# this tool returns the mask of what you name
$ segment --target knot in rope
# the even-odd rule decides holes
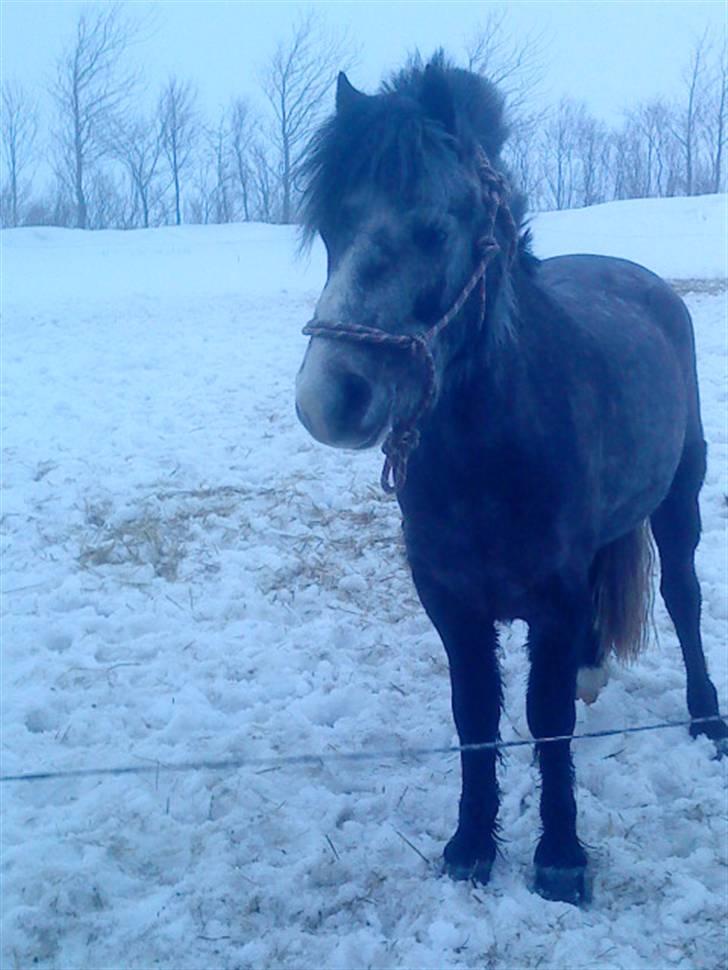
[[[419,445],[420,433],[416,427],[409,425],[394,425],[384,442],[382,448],[385,458],[380,478],[380,483],[384,492],[388,494],[394,493],[402,487],[406,479],[407,467],[409,456]]]

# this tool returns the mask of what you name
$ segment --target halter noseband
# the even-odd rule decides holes
[[[483,151],[478,152],[478,166],[488,218],[488,229],[478,242],[479,260],[473,272],[449,310],[424,332],[416,335],[392,334],[378,328],[359,325],[329,322],[314,318],[305,325],[302,334],[383,346],[403,351],[421,366],[424,383],[420,399],[416,407],[406,419],[395,419],[382,447],[385,459],[380,479],[382,489],[389,494],[398,491],[405,484],[409,457],[419,444],[420,436],[417,425],[432,403],[435,395],[436,374],[432,348],[435,339],[458,314],[476,287],[480,283],[480,327],[484,323],[486,304],[486,274],[489,263],[501,249],[494,235],[498,218],[503,222],[508,242],[506,257],[508,264],[513,259],[517,238],[517,230],[506,202],[507,188],[504,177],[494,170]]]

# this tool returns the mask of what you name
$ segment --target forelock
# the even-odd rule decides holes
[[[420,105],[412,98],[392,92],[386,92],[362,101],[344,114],[336,114],[324,124],[315,136],[301,170],[304,185],[303,212],[304,235],[310,236],[333,215],[341,200],[363,188],[376,189],[398,204],[412,203],[421,184],[453,164],[457,156],[456,142],[441,126],[426,117]]]

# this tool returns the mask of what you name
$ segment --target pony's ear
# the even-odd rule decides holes
[[[365,98],[366,96],[354,88],[349,81],[344,72],[339,72],[337,80],[336,97],[336,111],[340,113],[346,111]]]
[[[451,134],[455,134],[455,110],[451,90],[442,72],[428,63],[424,72],[420,97],[420,101],[428,117],[439,122]]]

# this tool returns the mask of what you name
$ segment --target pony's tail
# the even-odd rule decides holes
[[[594,624],[598,638],[600,659],[605,659],[612,650],[621,661],[634,660],[647,644],[651,626],[654,597],[653,585],[654,547],[648,521],[644,520],[637,528],[600,549],[595,557],[590,574],[594,608]]]

